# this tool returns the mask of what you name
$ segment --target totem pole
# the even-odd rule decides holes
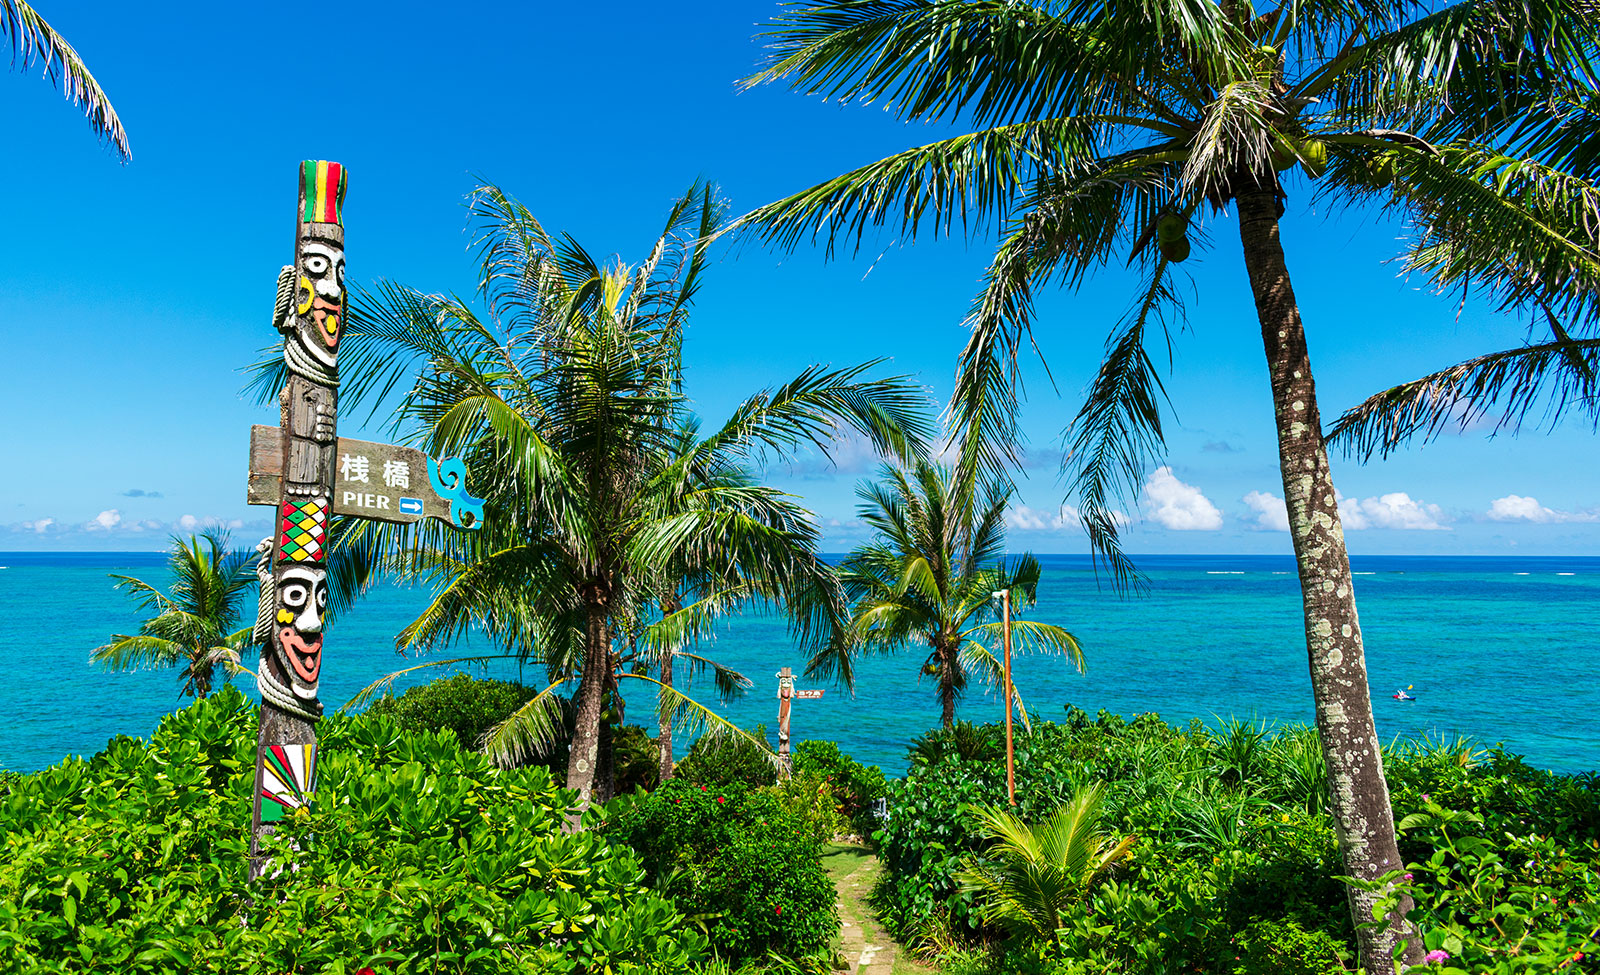
[[[458,458],[434,459],[414,448],[337,437],[337,351],[345,319],[345,256],[341,210],[347,177],[339,163],[309,160],[301,164],[294,265],[281,269],[273,325],[283,336],[287,380],[280,396],[280,425],[252,427],[247,502],[276,507],[275,534],[259,543],[256,570],[261,590],[254,636],[262,651],[257,677],[261,700],[250,853],[252,880],[268,866],[259,853],[259,839],[284,817],[309,808],[315,783],[316,723],[323,711],[318,695],[328,590],[326,578],[328,530],[331,515],[408,524],[429,516],[469,531],[482,526],[482,501],[466,492],[467,469]]]
[[[797,689],[791,668],[785,666],[777,675],[779,682],[778,697],[779,701],[778,732],[779,744],[778,755],[780,776],[787,779],[792,773],[792,762],[790,744],[790,717],[792,700],[801,699],[821,699],[824,693],[821,689],[811,690]]]
[[[281,451],[278,509],[273,536],[260,544],[257,571],[261,589],[255,637],[262,647],[258,676],[261,700],[251,851],[251,877],[259,876],[265,865],[258,851],[260,837],[289,812],[307,805],[314,785],[316,724],[323,710],[317,694],[322,652],[322,623],[327,602],[326,547],[336,458],[337,350],[344,320],[345,263],[342,209],[347,177],[340,163],[305,160],[300,169],[294,264],[281,270],[273,326],[283,334],[287,381],[280,395]]]

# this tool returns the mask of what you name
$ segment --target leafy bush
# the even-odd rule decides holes
[[[656,739],[651,737],[645,728],[635,725],[610,726],[614,760],[616,794],[620,795],[629,793],[641,788],[650,790],[656,786],[659,775],[659,756]]]
[[[468,749],[477,749],[484,733],[534,697],[538,691],[521,684],[489,679],[475,679],[463,672],[410,688],[399,696],[387,695],[373,702],[365,714],[388,717],[405,730],[434,732],[447,729],[453,731],[461,744]]]
[[[795,772],[800,775],[813,774],[819,776],[831,786],[837,801],[839,814],[848,824],[850,831],[864,838],[869,838],[878,825],[872,810],[874,802],[887,796],[887,781],[879,766],[865,766],[843,753],[835,742],[827,741],[804,741],[795,746],[793,758]]]
[[[0,833],[7,839],[7,856],[0,864],[0,947],[10,971],[136,974],[178,971],[351,973],[367,965],[386,972],[696,972],[709,947],[671,902],[642,885],[644,873],[634,853],[594,833],[562,834],[572,798],[542,769],[499,770],[446,733],[407,732],[383,716],[329,717],[321,723],[315,812],[284,821],[265,847],[277,862],[297,865],[251,885],[246,878],[256,717],[238,692],[231,687],[164,720],[147,743],[120,737],[89,761],[71,760],[36,774],[6,779],[0,799]]]
[[[1017,737],[1017,811],[1026,822],[1038,823],[1085,782],[1105,781],[1106,828],[1140,838],[1122,869],[1093,889],[1084,911],[1071,917],[1055,948],[1039,937],[997,941],[955,881],[960,859],[984,854],[969,817],[953,813],[967,805],[1004,803],[1005,784],[1001,729],[990,725],[932,732],[916,741],[907,778],[890,784],[890,816],[877,836],[886,874],[873,896],[886,923],[898,936],[940,946],[993,944],[988,952],[957,948],[948,957],[994,971],[1068,973],[1202,971],[1249,975],[1283,972],[1325,975],[1350,969],[1355,943],[1327,801],[1324,760],[1313,729],[1271,730],[1235,720],[1211,730],[1197,722],[1179,730],[1148,714],[1128,719],[1070,708],[1061,724],[1039,723]],[[1418,973],[1575,971],[1600,945],[1600,781],[1591,775],[1561,776],[1531,768],[1515,757],[1457,740],[1400,743],[1384,757],[1410,877],[1399,888],[1412,894],[1427,949],[1449,955]]]
[[[652,886],[669,895],[685,910],[705,924],[716,950],[733,960],[760,959],[772,953],[793,958],[826,950],[838,929],[835,888],[822,867],[819,845],[792,816],[774,789],[753,789],[738,782],[715,788],[676,777],[645,797],[623,801],[607,826],[607,834],[638,851]]]
[[[676,765],[673,777],[710,788],[727,786],[736,783],[752,786],[770,786],[777,780],[777,772],[769,753],[752,742],[741,737],[719,738],[703,736],[695,741],[686,757]],[[749,732],[757,740],[766,740],[766,727],[762,724]]]

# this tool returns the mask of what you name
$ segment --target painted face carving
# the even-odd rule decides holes
[[[296,311],[299,316],[300,335],[307,350],[330,366],[339,341],[345,301],[345,261],[343,247],[332,241],[311,236],[301,240],[296,296]]]
[[[277,589],[276,631],[279,643],[287,656],[291,687],[296,697],[308,700],[316,699],[321,660],[323,619],[328,595],[324,569],[308,566],[290,566],[284,570]]]

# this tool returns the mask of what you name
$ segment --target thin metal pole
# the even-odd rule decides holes
[[[1002,607],[1004,655],[1003,660],[1003,674],[1005,706],[1006,758],[1008,797],[1010,805],[1015,806],[1014,754],[1013,741],[1011,655],[1011,620],[1009,590],[1005,590],[1001,592]]]

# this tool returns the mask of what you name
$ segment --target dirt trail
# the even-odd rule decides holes
[[[842,970],[854,975],[902,975],[933,971],[915,963],[891,940],[866,901],[881,872],[879,861],[866,848],[840,845],[830,848],[823,860],[837,887],[841,923],[840,952],[849,967]]]

